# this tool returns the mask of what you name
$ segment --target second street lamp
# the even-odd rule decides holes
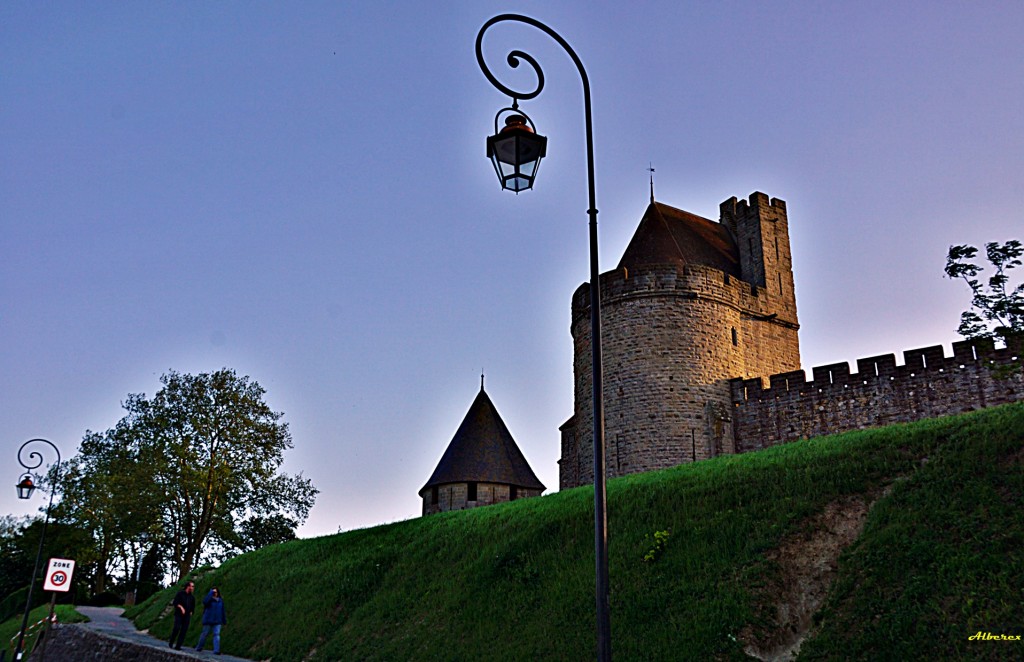
[[[518,101],[535,98],[543,90],[544,80],[543,72],[534,58],[518,49],[508,53],[507,62],[514,69],[523,60],[532,67],[537,77],[537,87],[529,92],[518,92],[503,85],[489,70],[483,57],[482,44],[484,33],[496,23],[507,21],[522,23],[535,27],[554,39],[566,52],[576,65],[583,87],[585,130],[586,134],[589,205],[591,339],[593,402],[593,426],[595,547],[597,654],[598,662],[610,662],[611,656],[605,472],[605,453],[600,308],[601,302],[597,236],[597,217],[592,118],[589,79],[579,57],[567,42],[551,28],[533,18],[515,14],[502,14],[487,21],[477,35],[476,52],[478,63],[490,83],[499,90],[512,98],[512,107],[504,110],[518,111]],[[527,152],[520,153],[518,142],[511,157],[513,162],[519,162],[519,179],[514,168],[510,179],[506,179],[497,161],[495,167],[503,187],[517,192],[531,188],[537,165],[546,148],[546,139],[537,135],[542,140],[530,177],[524,177]],[[492,158],[491,140],[500,137],[496,127],[496,135],[488,141],[488,156]],[[524,141],[526,132],[522,127],[516,127],[517,135]],[[506,182],[523,187],[513,189]]]
[[[29,474],[25,474],[16,486],[18,497],[20,499],[29,499],[36,488]]]
[[[30,471],[41,467],[44,461],[41,453],[35,449],[28,453],[28,462],[23,457],[23,452],[28,446],[48,445],[56,454],[57,458],[54,470],[54,484],[50,486],[50,495],[31,579],[28,587],[25,610],[14,653],[14,660],[19,661],[23,659],[25,634],[32,605],[33,589],[39,570],[53,498],[59,476],[61,458],[59,449],[54,443],[46,439],[36,438],[25,442],[18,450],[18,460],[22,467]],[[30,473],[26,473],[16,486],[19,499],[28,499],[36,488]]]

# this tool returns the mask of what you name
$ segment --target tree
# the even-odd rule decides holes
[[[31,574],[34,550],[29,550],[24,543],[24,532],[32,520],[28,516],[20,518],[10,515],[0,516],[0,599],[4,598],[13,591],[27,584]]]
[[[75,489],[66,494],[67,513],[89,511],[97,543],[107,550],[107,561],[118,558],[126,580],[133,580],[154,545],[160,545],[173,567],[171,573],[180,579],[200,563],[222,560],[237,550],[249,550],[258,540],[281,539],[281,521],[296,526],[305,520],[318,492],[307,478],[279,473],[284,451],[293,446],[286,422],[264,402],[264,389],[257,383],[226,368],[209,374],[188,375],[172,371],[161,377],[162,388],[150,399],[143,394],[130,394],[123,406],[127,413],[114,429],[102,435],[88,434],[74,466],[76,473]],[[254,529],[254,522],[277,522],[268,538],[264,527]]]
[[[268,516],[254,516],[249,518],[242,523],[239,533],[239,547],[241,551],[246,552],[274,544],[296,539],[295,529],[298,525],[295,521],[281,514],[276,514]]]
[[[955,279],[963,279],[968,285],[972,293],[971,309],[962,313],[958,333],[969,339],[988,339],[999,340],[1009,345],[1019,341],[1024,333],[1024,282],[1011,288],[1009,271],[1022,265],[1021,257],[1024,253],[1024,247],[1019,240],[1010,240],[1003,244],[992,242],[985,244],[986,258],[994,269],[994,273],[984,285],[977,276],[985,269],[972,261],[977,255],[978,249],[968,245],[956,245],[949,248],[945,269],[946,276]]]
[[[87,431],[76,456],[66,461],[62,498],[55,508],[55,519],[80,527],[92,536],[96,561],[92,590],[95,595],[108,591],[108,581],[113,574],[120,574],[124,581],[135,576],[140,557],[159,543],[159,505],[153,490],[149,489],[151,477],[146,463],[140,459],[137,447],[130,441],[130,431],[123,423],[103,434]]]
[[[7,515],[0,518],[0,601],[16,590],[27,587],[31,578],[43,526],[43,517],[19,518]],[[85,589],[90,580],[94,565],[93,544],[87,532],[77,527],[53,521],[52,517],[47,528],[41,559],[45,565],[47,559],[56,557],[74,559],[76,563],[72,586],[74,595]],[[48,599],[41,590],[43,565],[36,579],[36,602],[40,603]],[[20,595],[20,608],[16,599],[14,606],[16,610],[24,607],[25,595]],[[0,614],[0,621],[10,615]]]

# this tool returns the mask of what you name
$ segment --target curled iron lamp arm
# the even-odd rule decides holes
[[[537,97],[543,89],[545,81],[543,72],[536,59],[523,51],[515,50],[510,51],[506,59],[510,68],[518,68],[520,60],[526,61],[532,68],[537,78],[536,88],[527,92],[516,91],[501,83],[489,69],[483,56],[482,45],[484,34],[492,26],[498,23],[508,21],[519,22],[535,27],[551,37],[567,52],[577,69],[581,79],[583,89],[588,168],[589,210],[592,222],[596,224],[596,205],[592,115],[590,85],[588,76],[580,58],[564,38],[548,26],[530,17],[516,14],[501,14],[490,19],[482,27],[477,36],[475,48],[478,63],[485,76],[494,87],[513,99],[513,108],[518,108],[518,100],[528,100]]]
[[[509,67],[518,68],[521,59],[532,67],[537,78],[536,89],[526,92],[516,91],[502,84],[488,68],[483,56],[482,45],[485,32],[495,24],[509,21],[527,24],[540,30],[555,40],[568,54],[576,66],[582,82],[583,90],[586,139],[590,229],[591,344],[593,375],[593,421],[595,525],[596,604],[597,624],[597,659],[601,662],[611,662],[609,591],[607,544],[607,521],[605,477],[605,451],[600,309],[601,300],[597,232],[597,217],[591,97],[589,79],[580,59],[569,43],[551,28],[533,18],[516,14],[501,14],[487,21],[479,31],[476,41],[476,55],[480,69],[495,88],[513,98],[513,108],[518,107],[518,101],[532,99],[539,95],[545,85],[543,72],[536,60],[521,50],[511,50],[506,58]]]
[[[29,472],[42,466],[44,459],[42,453],[36,450],[33,450],[27,454],[29,464],[23,458],[23,453],[28,445],[40,443],[49,445],[57,455],[57,460],[56,464],[59,468],[61,457],[59,450],[55,444],[48,440],[40,438],[34,438],[23,443],[18,452],[18,458],[19,464]]]

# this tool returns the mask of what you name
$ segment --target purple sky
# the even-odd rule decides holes
[[[130,3],[0,3],[0,464],[13,488],[0,490],[0,512],[25,513],[40,505],[15,500],[16,448],[29,437],[49,437],[70,457],[86,431],[113,427],[127,393],[155,393],[161,373],[234,369],[264,385],[270,406],[284,412],[295,441],[283,468],[310,476],[322,493],[301,535],[310,537],[419,515],[418,495],[487,374],[487,390],[542,482],[557,490],[558,426],[573,413],[569,296],[587,277],[587,202],[580,84],[573,65],[552,41],[527,26],[496,27],[484,44],[493,68],[509,85],[533,85],[527,68],[506,72],[501,63],[510,48],[525,50],[542,63],[546,91],[523,106],[550,141],[536,190],[517,196],[501,191],[483,151],[496,111],[509,103],[480,73],[472,50],[479,27],[493,15],[515,10],[546,22],[573,44],[592,80],[602,267],[614,268],[648,202],[648,163],[655,166],[657,199],[715,220],[719,202],[759,190],[788,202],[804,367],[952,341],[968,292],[941,274],[948,245],[1024,238],[1024,5],[1018,2],[775,2],[521,2]]]

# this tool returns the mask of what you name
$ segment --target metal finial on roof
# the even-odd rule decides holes
[[[649,167],[648,169],[650,173],[650,202],[653,204],[655,200],[654,195],[654,190],[653,175],[655,171],[653,167],[652,163],[649,162]]]
[[[484,391],[484,372],[482,368],[481,373],[481,391]]]

